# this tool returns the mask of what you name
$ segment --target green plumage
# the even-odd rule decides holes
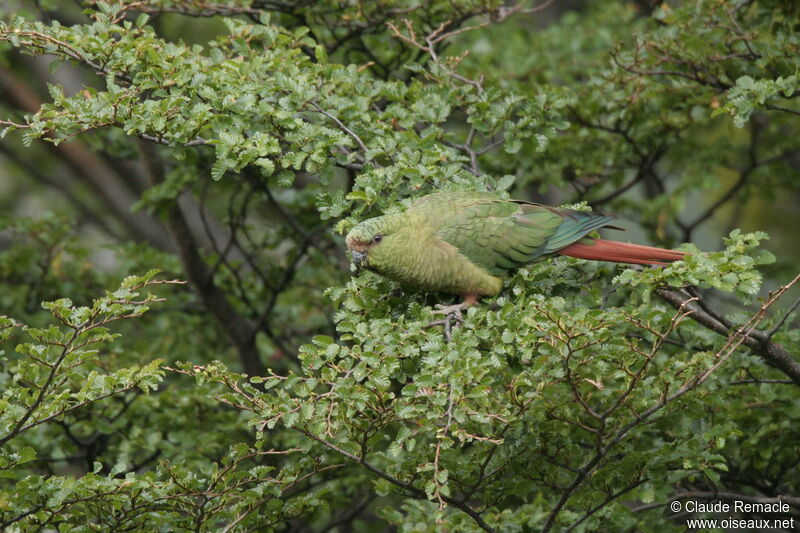
[[[428,195],[419,199],[404,212],[366,220],[354,228],[347,236],[348,247],[359,254],[363,253],[365,266],[412,289],[484,296],[497,295],[502,285],[501,278],[513,269],[541,258],[578,241],[595,229],[608,225],[615,217],[589,212],[576,211],[523,202],[504,200],[491,193],[469,192],[442,192]]]

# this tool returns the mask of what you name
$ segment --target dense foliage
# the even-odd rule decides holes
[[[800,223],[800,7],[791,1],[713,0],[656,4],[626,1],[514,4],[497,0],[373,1],[172,0],[55,2],[42,0],[0,6],[0,173],[0,528],[12,531],[363,531],[684,530],[687,515],[669,511],[671,500],[788,501],[790,513],[769,518],[800,517],[800,337],[795,310],[798,251],[792,224]],[[508,279],[500,296],[471,309],[448,341],[430,311],[443,295],[407,294],[371,272],[352,278],[341,235],[365,218],[391,212],[435,189],[496,191],[504,195],[613,212],[628,221],[632,239],[680,249],[692,255],[668,268],[645,269],[562,258],[530,265]]]

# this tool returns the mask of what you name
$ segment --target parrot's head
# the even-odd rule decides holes
[[[386,266],[390,264],[394,249],[396,244],[398,231],[404,227],[400,214],[391,214],[366,220],[354,227],[346,237],[346,243],[357,270],[365,268],[382,274]]]

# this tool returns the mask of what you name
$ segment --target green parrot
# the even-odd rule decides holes
[[[486,192],[438,192],[421,197],[402,213],[390,214],[366,220],[354,227],[345,238],[357,269],[365,268],[400,283],[405,289],[456,294],[464,298],[461,304],[450,306],[438,306],[441,314],[456,314],[460,320],[460,311],[475,304],[481,296],[494,296],[500,292],[504,276],[520,266],[557,254],[586,259],[624,263],[661,265],[679,260],[686,254],[676,251],[586,237],[592,231],[605,227],[620,229],[610,224],[616,217],[593,212],[579,211],[514,200],[504,200],[495,194]]]

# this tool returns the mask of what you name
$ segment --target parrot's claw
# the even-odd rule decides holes
[[[435,304],[435,310],[431,313],[436,314],[441,314],[447,316],[456,317],[459,323],[463,322],[462,311],[466,310],[471,304],[468,304],[468,302],[461,302],[463,303],[451,305]]]
[[[444,325],[444,334],[448,344],[451,340],[453,325],[463,324],[464,320],[461,312],[465,310],[472,304],[468,302],[461,302],[463,303],[452,305],[447,305],[437,304],[435,309],[431,314],[437,314],[444,315],[443,319],[431,322],[427,327],[442,325]]]

